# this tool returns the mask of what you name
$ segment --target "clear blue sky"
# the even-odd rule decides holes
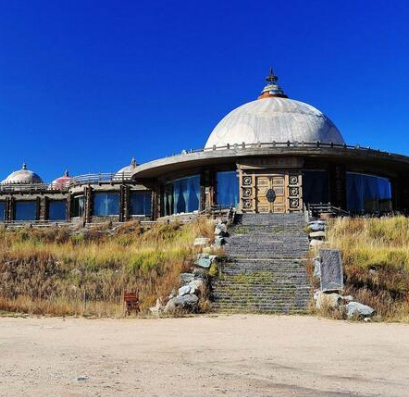
[[[262,88],[270,64],[280,78],[279,82],[290,97],[313,105],[328,115],[340,129],[348,143],[367,145],[409,155],[409,1],[345,0],[216,0],[120,0],[35,0],[0,0],[0,128],[1,144],[0,179],[20,167],[23,160],[46,180],[51,180],[68,168],[72,174],[115,171],[130,162],[132,156],[143,162],[191,148],[201,148],[217,122],[233,108],[256,98]]]

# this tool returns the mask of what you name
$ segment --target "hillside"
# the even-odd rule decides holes
[[[338,218],[330,222],[328,229],[328,244],[334,248],[338,248],[342,251],[346,284],[346,294],[351,294],[359,301],[376,309],[383,319],[391,321],[402,321],[409,322],[409,219],[402,216],[395,217],[375,218]]]
[[[176,223],[168,224],[157,224],[146,230],[137,223],[129,223],[115,229],[104,227],[74,230],[66,228],[41,230],[37,229],[23,229],[12,231],[0,228],[0,311],[29,313],[34,314],[57,315],[117,316],[122,315],[122,294],[124,289],[131,290],[139,288],[142,310],[147,309],[155,303],[157,297],[169,295],[173,288],[179,286],[179,274],[188,268],[194,255],[193,240],[198,236],[212,236],[213,228],[205,219],[185,225]]]

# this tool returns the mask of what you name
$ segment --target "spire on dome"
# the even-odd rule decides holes
[[[69,171],[67,170],[66,169],[63,175],[65,177],[69,177],[70,175],[69,176]]]
[[[131,161],[131,166],[135,168],[137,165],[138,165],[136,160],[134,156]]]
[[[278,79],[278,77],[274,74],[273,69],[274,68],[270,67],[269,74],[266,78],[267,83],[268,83],[264,88],[261,94],[258,98],[259,99],[269,98],[273,97],[288,98],[288,97],[277,83]]]
[[[22,170],[27,170],[27,164],[24,162],[22,165]]]

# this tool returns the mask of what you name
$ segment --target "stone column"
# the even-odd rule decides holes
[[[49,219],[49,198],[47,197],[42,197],[40,201],[40,214],[39,219],[43,221],[45,221]]]
[[[93,194],[92,189],[90,185],[84,187],[84,222],[87,223],[91,223],[92,219],[93,205]]]

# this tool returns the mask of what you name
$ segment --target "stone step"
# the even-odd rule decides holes
[[[237,224],[229,228],[229,235],[226,239],[225,252],[227,258],[220,268],[220,276],[214,284],[214,290],[213,294],[215,310],[231,312],[273,312],[280,313],[303,312],[307,310],[310,298],[311,288],[306,271],[305,264],[309,249],[309,242],[306,230],[306,220],[303,214],[243,214],[236,217]]]

